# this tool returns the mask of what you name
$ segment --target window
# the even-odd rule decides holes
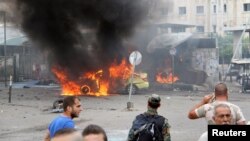
[[[213,32],[216,33],[216,25],[213,25]]]
[[[179,7],[179,15],[185,15],[186,13],[186,7]]]
[[[224,4],[223,9],[224,9],[224,13],[227,13],[227,6],[228,5]]]
[[[196,9],[196,13],[199,14],[204,14],[204,6],[197,6]]]
[[[200,32],[200,33],[204,32],[204,26],[197,26],[196,28],[196,32]]]
[[[243,4],[244,10],[245,11],[250,11],[250,3],[245,3]]]
[[[216,5],[214,5],[213,8],[213,12],[216,13]]]
[[[166,8],[162,8],[161,10],[161,14],[164,15],[168,15],[168,9]]]
[[[185,27],[181,26],[175,26],[171,28],[171,31],[174,33],[185,32]]]

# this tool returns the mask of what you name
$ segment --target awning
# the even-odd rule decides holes
[[[6,34],[6,45],[9,46],[19,46],[23,44],[23,42],[27,41],[28,40],[25,35],[20,29],[13,25],[7,24],[6,29],[5,29],[3,25],[0,25],[0,44],[1,46],[4,45],[4,34]],[[4,33],[4,30],[7,30],[6,31],[6,33]]]
[[[157,36],[151,40],[147,47],[147,51],[150,53],[154,51],[155,49],[162,48],[166,48],[168,49],[173,48],[179,45],[191,37],[193,35],[190,33],[167,33],[169,34],[164,34]]]
[[[6,39],[6,46],[21,46],[24,42],[28,40],[27,37],[23,36],[19,37],[16,37],[8,39]],[[1,43],[0,44],[0,45],[4,45],[4,42],[3,42]]]
[[[241,65],[246,64],[250,64],[250,58],[245,58],[243,59],[233,59],[232,62],[233,64],[237,64]]]

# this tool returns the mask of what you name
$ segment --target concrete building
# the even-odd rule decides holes
[[[245,37],[249,37],[250,29],[250,0],[161,0],[162,3],[158,4],[155,9],[157,9],[155,13],[154,19],[159,26],[159,33],[171,33],[188,32],[193,34],[193,37],[203,38],[212,37],[223,36],[230,32],[233,36],[233,55],[232,60],[238,59],[242,59],[242,39]],[[213,54],[219,53],[212,49]],[[210,60],[206,57],[202,57],[206,60]],[[192,55],[197,57],[196,52]],[[228,68],[229,73],[231,64]],[[218,58],[217,54],[215,59]],[[216,48],[220,48],[218,45]],[[210,58],[214,58],[212,55]],[[250,43],[248,47],[250,48]],[[198,53],[200,51],[197,49]]]
[[[158,9],[155,13],[155,19],[158,19],[158,22],[161,23],[167,22],[172,24],[189,26],[189,28],[185,28],[185,26],[172,26],[167,32],[185,32],[204,33],[202,32],[209,33],[216,33],[219,35],[223,35],[225,30],[228,30],[228,28],[244,28],[244,26],[250,24],[250,0],[171,0],[160,0],[163,2],[158,5]]]

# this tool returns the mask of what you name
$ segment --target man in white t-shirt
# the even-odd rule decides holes
[[[233,123],[231,123],[232,119],[232,116],[230,107],[226,104],[222,103],[215,105],[213,111],[213,118],[212,116],[214,123],[214,124],[219,125],[229,125]],[[198,140],[199,141],[208,141],[208,133],[207,131],[203,133]]]
[[[240,108],[236,105],[229,102],[228,101],[228,96],[227,87],[224,83],[220,83],[215,86],[215,90],[214,94],[212,94],[204,96],[204,97],[201,102],[196,105],[189,111],[188,116],[189,119],[196,119],[204,117],[207,120],[208,124],[214,124],[213,115],[213,110],[214,106],[220,103],[222,103],[227,104],[230,108],[232,116],[231,121],[232,124],[243,125],[247,124],[244,116]]]

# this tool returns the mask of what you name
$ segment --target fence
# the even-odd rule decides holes
[[[5,79],[9,80],[9,76],[12,75],[14,75],[15,70],[14,68],[15,60],[14,62],[14,57],[12,56],[5,56],[7,57],[0,56],[0,80],[1,82],[5,81]],[[5,63],[5,58],[6,60],[6,66]]]
[[[47,76],[49,72],[48,69],[49,68],[45,65],[46,63],[41,64],[43,63],[37,61],[36,56],[36,55],[25,54],[25,55],[16,54],[13,56],[6,56],[6,74],[5,71],[5,58],[4,56],[0,56],[0,82],[4,82],[6,77],[8,81],[9,80],[9,76],[12,75],[15,82],[22,81],[28,79],[39,79],[43,76],[40,75]]]

